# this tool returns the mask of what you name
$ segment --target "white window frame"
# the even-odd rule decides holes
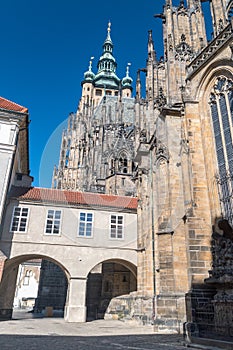
[[[93,238],[93,234],[94,218],[94,214],[93,212],[85,211],[80,211],[79,214],[78,226],[78,230],[77,234],[79,238]],[[80,235],[80,224],[83,223],[84,223],[84,235]],[[91,235],[87,235],[87,224],[88,224],[91,223]],[[92,215],[92,221],[87,221],[87,215],[90,214]],[[81,214],[84,214],[85,216],[85,220],[81,220]]]
[[[14,206],[14,209],[12,215],[11,221],[10,232],[15,233],[23,233],[21,234],[27,233],[28,227],[29,218],[30,208],[25,206],[17,205],[19,206]],[[20,230],[20,225],[21,227],[22,220],[25,216],[26,218],[26,221],[25,230]],[[17,230],[13,230],[13,224],[14,220],[17,216],[19,219],[17,226]],[[23,209],[27,209],[27,214],[28,215],[24,216],[22,215]],[[16,209],[20,209],[20,214],[16,216],[15,213]]]
[[[110,217],[109,235],[109,238],[112,240],[124,240],[124,215],[122,214],[111,214]],[[115,237],[113,237],[112,232],[113,226],[117,226],[114,228],[116,229],[116,233]],[[119,237],[118,234],[118,228],[120,228],[121,226],[122,232],[122,237]],[[122,221],[121,225],[118,221],[118,218],[122,217]],[[113,217],[116,217],[116,221],[115,223],[112,221]]]
[[[49,208],[47,209],[46,218],[44,232],[45,235],[50,236],[60,236],[61,234],[62,216],[62,210],[60,209],[53,208]],[[48,220],[52,221],[52,233],[46,232],[47,228]],[[55,233],[53,232],[55,227],[55,221],[59,221],[59,228],[58,233]],[[56,212],[60,212],[60,218],[58,219],[55,218],[55,214]],[[48,215],[49,215],[49,211],[53,211],[53,218],[49,218]]]
[[[33,274],[32,270],[26,270],[25,275],[23,279],[23,285],[25,286],[29,286],[30,282],[30,278],[34,275]]]

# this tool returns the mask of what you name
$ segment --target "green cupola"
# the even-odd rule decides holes
[[[84,79],[82,83],[83,84],[87,82],[92,82],[95,77],[95,75],[92,70],[92,60],[95,58],[93,57],[92,56],[89,62],[89,67],[88,72],[87,70],[84,74]]]
[[[113,45],[110,34],[111,30],[111,24],[109,21],[107,32],[107,36],[103,44],[103,52],[99,60],[97,65],[98,71],[93,80],[93,83],[95,87],[99,87],[101,88],[118,90],[119,88],[120,79],[117,77],[116,72],[117,64],[115,59],[112,53],[113,51]]]
[[[126,70],[126,75],[122,80],[122,89],[126,89],[126,88],[131,90],[132,92],[132,84],[133,80],[129,75],[129,66],[132,64],[128,63]]]

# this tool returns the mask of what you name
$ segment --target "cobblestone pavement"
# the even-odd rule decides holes
[[[133,350],[184,350],[182,336],[178,335],[160,334],[155,334],[152,326],[140,326],[130,323],[112,320],[109,321],[101,320],[85,323],[67,323],[61,318],[34,318],[30,315],[23,316],[19,313],[10,321],[6,321],[0,322],[0,349],[3,350],[13,349],[18,350],[34,350],[36,349],[45,350],[122,350],[126,349]]]

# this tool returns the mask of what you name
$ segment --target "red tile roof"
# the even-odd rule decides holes
[[[95,193],[83,192],[60,190],[54,189],[40,188],[32,187],[34,188],[27,189],[20,187],[14,187],[10,195],[21,200],[59,204],[72,205],[77,206],[84,205],[82,206],[106,207],[131,209],[136,210],[137,208],[137,198],[133,197],[110,195]]]
[[[14,111],[24,113],[28,113],[28,109],[11,101],[6,99],[2,97],[0,97],[0,108],[11,111]]]

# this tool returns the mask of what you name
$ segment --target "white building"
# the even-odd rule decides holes
[[[4,98],[0,97],[0,173],[0,225],[2,219],[6,196],[11,184],[16,180],[22,180],[22,175],[29,175],[28,145],[28,125],[29,121],[27,108],[21,106]],[[15,178],[16,173],[18,178]]]
[[[125,294],[136,290],[137,266],[137,199],[132,197],[117,196],[93,193],[85,193],[74,191],[67,191],[51,189],[18,187],[12,186],[7,207],[1,240],[1,250],[7,258],[5,264],[3,277],[0,286],[0,310],[5,310],[9,316],[12,309],[16,283],[18,266],[24,262],[34,259],[43,259],[51,261],[58,265],[64,271],[68,284],[65,308],[65,319],[70,322],[85,322],[87,314],[87,301],[86,296],[90,287],[91,274],[96,273],[96,267],[105,264],[117,267],[112,271],[106,271],[101,283],[101,295],[103,303],[113,296]]]
[[[33,260],[25,262],[19,265],[16,286],[14,302],[14,308],[31,309],[34,307],[38,292],[39,280],[40,274],[41,260],[40,259],[36,260]]]

